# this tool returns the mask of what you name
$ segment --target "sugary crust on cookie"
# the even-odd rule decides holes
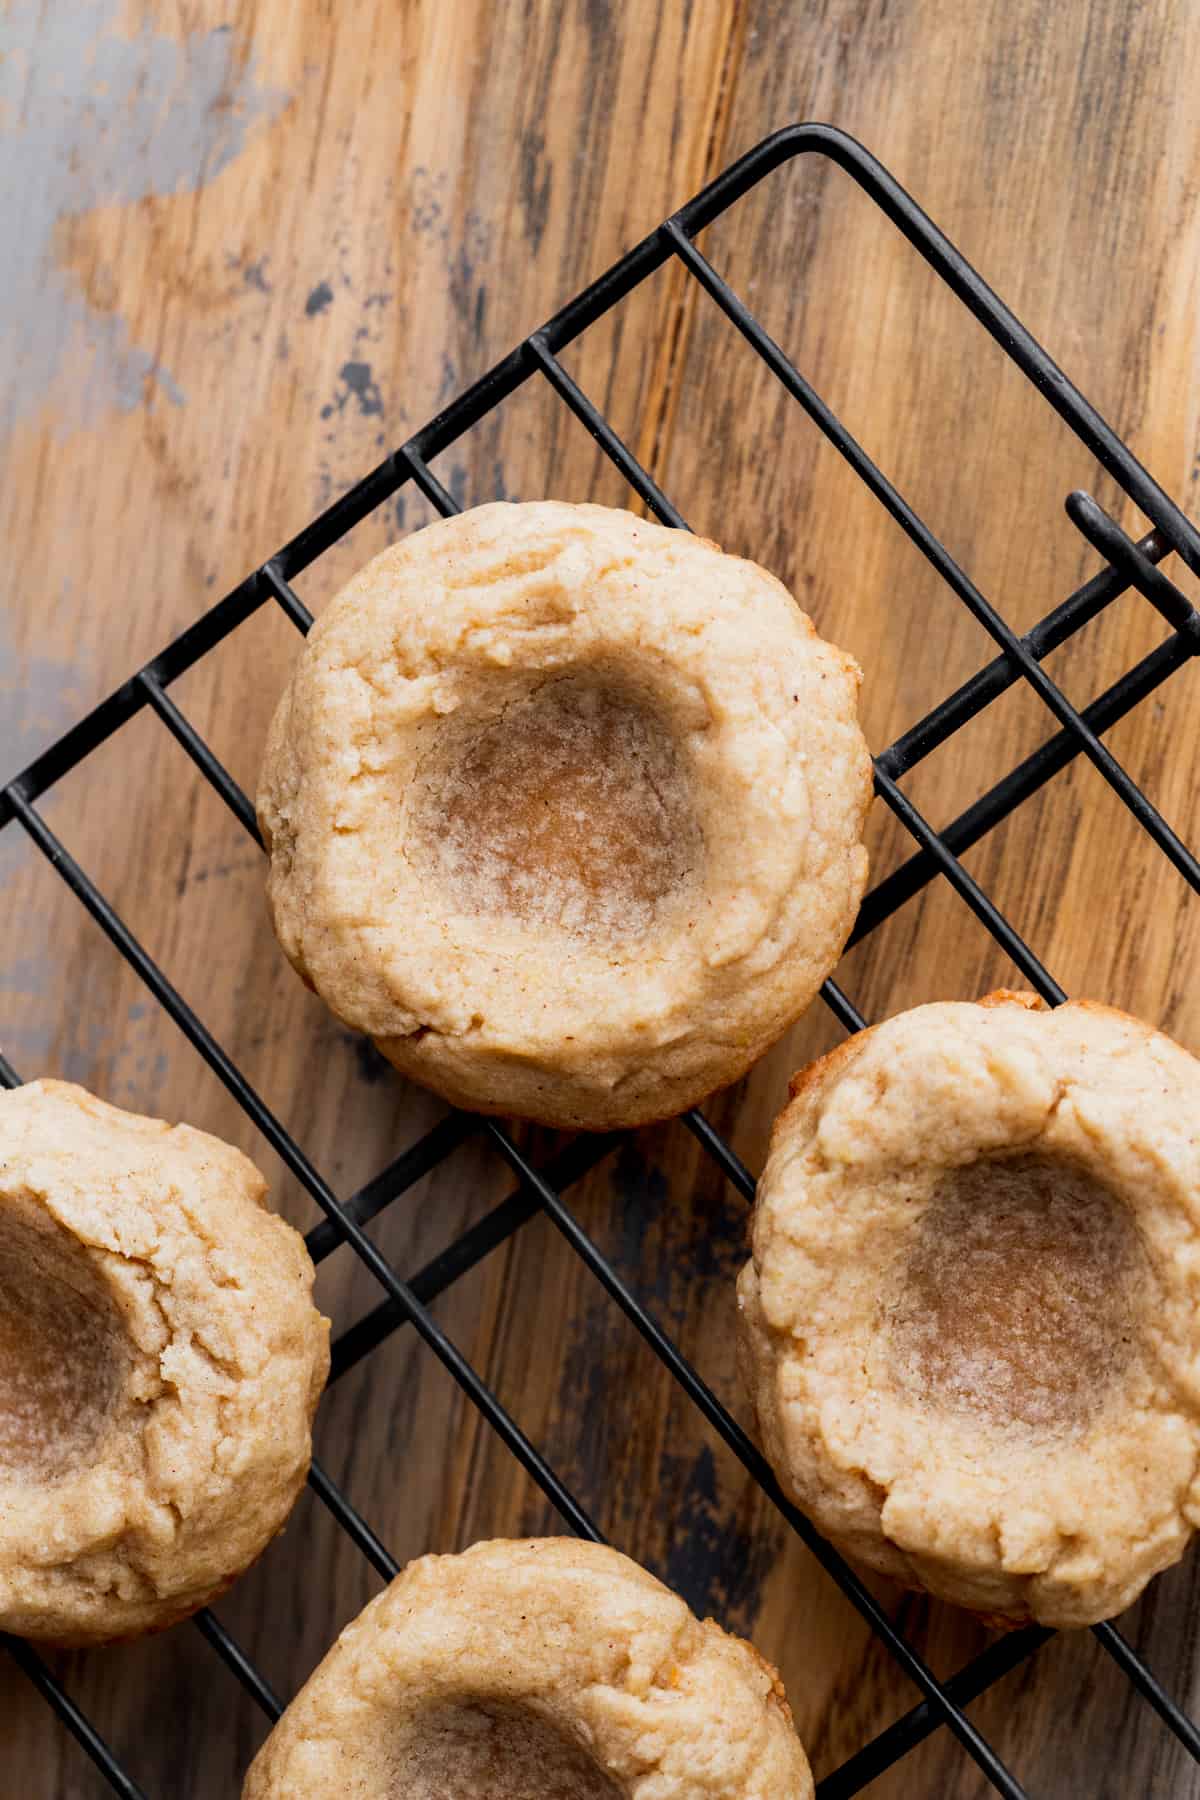
[[[346,1629],[276,1726],[249,1770],[242,1800],[380,1800],[394,1792],[396,1762],[423,1723],[450,1707],[512,1709],[552,1726],[588,1753],[596,1783],[579,1789],[655,1800],[812,1800],[812,1780],[777,1675],[752,1647],[692,1615],[680,1599],[628,1558],[601,1546],[562,1539],[484,1542],[457,1556],[427,1556],[412,1564]]]
[[[666,1117],[740,1075],[804,1010],[842,949],[866,880],[861,832],[872,789],[869,756],[856,720],[857,666],[821,638],[778,580],[702,540],[603,507],[495,503],[427,528],[384,552],[353,579],[315,626],[270,728],[257,800],[271,859],[268,898],[278,939],[292,963],[341,1018],[372,1035],[399,1070],[476,1110],[528,1115],[561,1126],[602,1128]],[[578,824],[544,837],[522,811],[520,730],[576,792]],[[555,886],[554,856],[579,833],[591,864],[614,843],[596,893]],[[535,846],[526,871],[488,861],[488,833]],[[572,769],[569,731],[581,695],[593,719]],[[486,809],[485,830],[462,822],[466,802]]]
[[[312,1306],[313,1267],[298,1233],[265,1208],[265,1180],[245,1155],[204,1132],[126,1113],[69,1084],[46,1079],[0,1095],[0,1232],[15,1255],[45,1250],[53,1277],[86,1294],[116,1371],[88,1457],[62,1468],[38,1462],[45,1453],[34,1434],[15,1463],[0,1461],[0,1629],[63,1644],[100,1643],[157,1629],[194,1611],[230,1584],[283,1525],[309,1468],[311,1420],[328,1370],[328,1323]]]
[[[860,1034],[795,1078],[791,1102],[777,1121],[752,1223],[752,1257],[739,1278],[740,1357],[769,1456],[795,1501],[856,1561],[989,1615],[1071,1627],[1109,1616],[1130,1602],[1154,1573],[1180,1557],[1200,1513],[1200,1065],[1164,1035],[1110,1007],[1081,1001],[1048,1011],[1032,996],[1000,992],[979,1004],[926,1005]],[[1119,1245],[1106,1301],[1102,1273],[1073,1269],[1066,1288],[1111,1307],[1111,1365],[1099,1380],[1066,1371],[1062,1384],[1079,1416],[999,1417],[982,1389],[977,1404],[916,1392],[893,1353],[912,1269],[927,1283],[931,1252],[920,1236],[922,1218],[956,1181],[980,1195],[971,1167],[1002,1183],[1047,1167],[1088,1196],[1087,1229],[1111,1228]],[[1035,1331],[1028,1391],[1045,1375]],[[946,1287],[961,1322],[971,1294],[953,1294],[953,1259]],[[1083,1333],[1093,1363],[1104,1314]],[[956,1350],[933,1348],[934,1361],[951,1368]],[[965,1344],[961,1387],[971,1379],[971,1343]],[[1047,1342],[1064,1322],[1048,1316]]]

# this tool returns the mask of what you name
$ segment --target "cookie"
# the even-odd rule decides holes
[[[158,1629],[198,1609],[224,1590],[282,1527],[309,1469],[311,1420],[328,1370],[328,1324],[312,1305],[313,1267],[298,1233],[264,1208],[265,1180],[241,1152],[202,1132],[122,1112],[70,1084],[46,1079],[0,1095],[0,1630],[66,1645],[96,1644]]]
[[[1128,1606],[1155,1573],[1180,1558],[1200,1514],[1200,1063],[1160,1033],[1109,1007],[1073,1002],[1050,1012],[1031,996],[997,993],[981,1003],[924,1005],[857,1036],[795,1078],[792,1101],[777,1122],[752,1221],[752,1256],[738,1283],[743,1367],[768,1454],[790,1496],[852,1560],[993,1618],[1071,1628],[1101,1620]]]
[[[249,1770],[242,1800],[450,1800],[608,1800],[653,1795],[655,1800],[811,1800],[814,1785],[778,1677],[751,1646],[694,1617],[682,1601],[627,1557],[592,1543],[552,1539],[480,1543],[458,1556],[428,1556],[412,1564],[349,1625],[275,1727]]]
[[[257,800],[270,860],[268,899],[278,940],[297,970],[344,1022],[371,1035],[396,1068],[466,1108],[591,1129],[633,1125],[673,1115],[742,1074],[807,1007],[844,946],[867,875],[861,832],[871,793],[870,759],[855,716],[859,669],[820,637],[778,580],[694,537],[603,507],[544,503],[487,505],[419,532],[380,555],[351,581],[314,627],[270,729]]]

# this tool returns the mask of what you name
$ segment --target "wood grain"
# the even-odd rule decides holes
[[[1200,500],[1200,385],[1195,380],[1200,49],[1185,0],[959,8],[833,0],[812,8],[707,0],[656,9],[530,0],[518,7],[265,0],[142,7],[15,1],[5,16],[1,85],[14,267],[6,314],[2,760],[11,772],[731,158],[776,126],[804,116],[842,124],[880,153],[1186,507]],[[534,1221],[436,1304],[436,1315],[614,1541],[777,1658],[819,1774],[916,1699],[841,1595],[796,1543],[547,1223]],[[1096,568],[1060,508],[1074,485],[1112,502],[1112,486],[842,174],[808,158],[782,170],[707,234],[707,252],[1008,618],[1024,629]],[[685,276],[672,266],[583,338],[566,361],[697,527],[778,570],[826,630],[864,662],[867,733],[881,747],[990,656],[989,642]],[[364,1181],[442,1113],[336,1026],[282,965],[263,915],[261,859],[154,719],[142,716],[45,801],[45,815],[340,1193]],[[1090,768],[1076,764],[967,858],[1066,988],[1128,1005],[1199,1049],[1200,909]],[[284,1213],[307,1226],[314,1209],[48,869],[10,830],[1,835],[3,1046],[22,1072],[67,1074],[120,1104],[188,1119],[240,1143],[264,1164]],[[397,1558],[555,1524],[547,1505],[410,1331],[401,1331],[332,1389],[318,1419],[317,1452]],[[639,1134],[572,1193],[581,1219],[723,1399],[744,1419],[731,1351],[732,1279],[743,1254],[744,1210],[679,1125]],[[1195,1772],[1091,1639],[1056,1641],[973,1710],[1033,1794],[1200,1794]],[[196,1631],[185,1627],[160,1641],[52,1663],[150,1796],[231,1795],[265,1725]],[[284,1536],[220,1606],[221,1617],[286,1697],[379,1582],[311,1494]],[[545,494],[626,503],[621,480],[544,386],[528,386],[437,463],[460,501]],[[1011,969],[949,888],[938,884],[848,955],[839,977],[868,1017],[1013,979]],[[246,787],[296,642],[283,620],[264,612],[177,686],[177,699]],[[1036,697],[1015,689],[905,782],[931,821],[944,824],[1054,729]],[[474,1139],[381,1218],[376,1240],[408,1274],[508,1189],[494,1158]],[[68,1800],[105,1791],[87,1762],[8,1662],[0,1662],[3,1790]],[[1187,671],[1110,735],[1113,749],[1184,836],[1197,837]],[[1195,1707],[1198,1609],[1194,1559],[1162,1578],[1122,1624],[1176,1697]],[[1130,596],[1048,662],[1072,699],[1089,700],[1164,634],[1156,614]],[[819,1012],[709,1113],[756,1168],[790,1068],[839,1034]],[[358,562],[429,515],[406,491],[347,537],[299,583],[317,610]],[[987,1789],[943,1733],[870,1792],[972,1798]],[[940,1673],[985,1641],[957,1612],[884,1596]],[[374,1285],[340,1251],[321,1268],[319,1294],[340,1330],[376,1304]],[[908,852],[878,807],[870,831],[877,874]]]

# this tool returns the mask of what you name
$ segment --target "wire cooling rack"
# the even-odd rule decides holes
[[[347,1241],[378,1282],[383,1298],[333,1344],[334,1381],[405,1323],[412,1325],[575,1533],[598,1541],[596,1524],[428,1312],[430,1302],[539,1212],[549,1218],[723,1441],[886,1646],[921,1697],[916,1705],[820,1781],[821,1800],[853,1796],[939,1727],[952,1732],[998,1793],[1017,1800],[1026,1792],[964,1711],[970,1702],[1053,1635],[1034,1627],[1001,1637],[946,1681],[938,1680],[841,1557],[787,1501],[763,1457],[575,1219],[562,1193],[615,1148],[617,1136],[579,1138],[544,1167],[533,1167],[500,1122],[479,1125],[516,1179],[512,1193],[418,1273],[402,1278],[365,1233],[367,1223],[452,1151],[474,1122],[451,1113],[348,1200],[340,1199],[40,815],[37,800],[145,707],[152,709],[253,839],[259,840],[252,805],[167,693],[169,686],[262,607],[274,603],[302,633],[312,618],[288,583],[394,492],[411,483],[445,516],[458,508],[428,464],[526,381],[546,380],[658,519],[682,529],[686,521],[560,363],[558,352],[672,258],[679,261],[840,453],[997,645],[997,656],[875,759],[875,790],[916,842],[910,858],[866,896],[851,942],[867,934],[938,875],[949,882],[1038,993],[1053,1005],[1066,998],[1059,984],[962,865],[960,856],[1079,754],[1090,760],[1193,890],[1200,888],[1200,865],[1101,741],[1101,735],[1200,650],[1200,616],[1158,566],[1172,552],[1200,574],[1200,535],[1002,303],[876,160],[845,134],[821,125],[795,125],[766,139],[673,215],[134,675],[0,791],[0,826],[23,829],[326,1215],[307,1237],[317,1261]],[[1070,495],[1066,512],[1107,566],[1022,636],[1017,636],[697,248],[695,236],[783,162],[802,155],[825,157],[846,170],[1023,372],[1153,524],[1136,543],[1084,492]],[[898,784],[904,774],[1019,680],[1028,683],[1056,721],[1058,731],[945,829],[934,831]],[[1041,667],[1042,659],[1131,587],[1173,628],[1166,639],[1083,710],[1077,710]],[[0,1639],[119,1795],[144,1800],[143,1792],[31,1646]],[[1105,1650],[1198,1763],[1200,1734],[1117,1629],[1107,1623],[1092,1628]],[[350,1500],[314,1462],[309,1484],[379,1574],[390,1579],[399,1567]],[[280,1699],[218,1620],[205,1610],[194,1623],[272,1721],[282,1710]],[[754,1179],[698,1110],[682,1121],[745,1199],[753,1197]],[[822,998],[849,1033],[866,1023],[835,983],[825,983]],[[0,1056],[0,1080],[14,1086],[19,1074]]]

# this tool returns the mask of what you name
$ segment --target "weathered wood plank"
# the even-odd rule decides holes
[[[432,5],[194,5],[120,17],[102,1],[37,9],[17,0],[3,22],[10,247],[3,509],[8,556],[0,751],[10,772],[741,149],[793,117],[829,118],[876,148],[1186,505],[1200,495],[1195,350],[1198,50],[1178,0],[1063,10],[861,4],[663,7]],[[779,1659],[818,1771],[827,1770],[914,1699],[839,1594],[795,1545],[548,1224],[536,1221],[438,1304],[436,1313],[616,1542]],[[708,252],[1009,618],[1027,627],[1096,566],[1060,512],[1069,487],[1112,489],[842,176],[810,161],[782,172],[709,234]],[[779,570],[825,629],[863,660],[868,734],[881,747],[992,653],[989,644],[677,268],[666,269],[566,359],[697,527]],[[46,815],[341,1192],[363,1181],[441,1113],[340,1031],[281,963],[262,913],[260,857],[148,716],[45,802]],[[968,859],[1065,986],[1141,1010],[1195,1046],[1196,909],[1090,769],[1076,766]],[[47,869],[7,831],[0,839],[4,1045],[23,1072],[62,1072],[122,1104],[192,1119],[243,1144],[269,1168],[285,1213],[306,1224],[312,1210]],[[330,1393],[318,1423],[318,1453],[398,1558],[555,1523],[530,1484],[407,1330]],[[641,1134],[577,1191],[580,1216],[717,1391],[745,1419],[732,1362],[732,1278],[742,1255],[743,1210],[679,1125]],[[152,1796],[230,1793],[264,1726],[194,1630],[55,1666]],[[1089,1642],[1056,1644],[974,1710],[1034,1793],[1200,1793],[1163,1731]],[[221,1616],[287,1695],[378,1582],[311,1495],[286,1534],[221,1606]],[[438,462],[439,476],[463,503],[505,494],[627,499],[621,481],[544,387],[531,385]],[[849,955],[840,978],[869,1016],[1013,977],[954,895],[937,887]],[[178,685],[177,697],[247,788],[295,640],[266,613]],[[1053,729],[1038,701],[1015,691],[905,783],[941,825]],[[468,1144],[375,1228],[402,1271],[416,1269],[507,1186],[492,1157]],[[1186,671],[1112,736],[1113,747],[1183,833],[1195,831]],[[32,1795],[99,1793],[98,1780],[13,1670],[0,1662],[6,1775]],[[1192,1701],[1197,1608],[1190,1564],[1162,1579],[1125,1624],[1175,1693]],[[1048,665],[1075,700],[1090,699],[1163,633],[1144,603],[1128,598]],[[791,1066],[839,1035],[819,1013],[711,1112],[755,1168]],[[404,493],[298,583],[317,608],[357,562],[429,513]],[[984,1790],[960,1752],[939,1738],[872,1792],[969,1796]],[[905,1600],[897,1613],[941,1671],[984,1641],[957,1613]],[[337,1254],[319,1286],[338,1327],[374,1305],[373,1285]],[[878,809],[871,832],[880,873],[907,851]]]

